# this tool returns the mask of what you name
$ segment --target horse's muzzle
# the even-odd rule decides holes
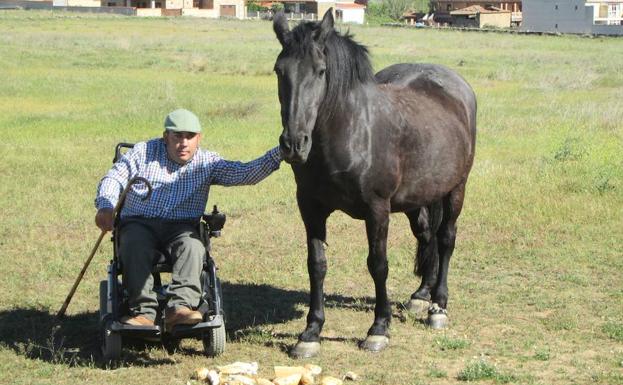
[[[280,149],[285,161],[289,163],[305,163],[307,159],[311,145],[311,142],[308,135],[304,135],[294,140],[287,135],[283,134],[279,137]]]

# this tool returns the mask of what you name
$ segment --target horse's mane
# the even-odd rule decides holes
[[[331,29],[324,43],[324,52],[326,59],[326,66],[327,88],[322,107],[326,118],[330,117],[336,109],[340,108],[339,101],[347,98],[350,91],[358,85],[374,81],[374,75],[367,48],[353,40],[349,32],[343,34]],[[300,24],[292,30],[290,47],[295,50],[295,54],[302,57],[313,49],[314,35],[320,31],[320,22],[305,22]]]

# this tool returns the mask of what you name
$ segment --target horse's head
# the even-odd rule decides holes
[[[303,23],[290,32],[284,13],[278,13],[274,18],[273,28],[282,46],[282,50],[275,63],[274,70],[278,78],[278,91],[281,108],[281,114],[283,131],[280,137],[280,148],[286,161],[290,163],[304,163],[307,159],[312,143],[312,132],[316,124],[319,110],[326,93],[327,83],[327,65],[325,53],[325,42],[328,36],[334,32],[332,10],[325,12],[322,22],[316,23]]]

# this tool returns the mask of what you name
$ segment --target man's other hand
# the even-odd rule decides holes
[[[95,222],[98,228],[99,228],[103,231],[111,231],[113,228],[113,209],[109,208],[104,208],[98,210],[95,217]]]

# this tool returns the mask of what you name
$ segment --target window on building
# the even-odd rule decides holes
[[[155,8],[162,8],[161,2],[155,2]]]
[[[116,5],[116,3],[112,2],[108,2],[108,6],[111,7],[117,6]]]
[[[609,18],[617,18],[618,16],[618,5],[616,4],[610,4],[609,7]]]
[[[555,8],[555,10],[558,10],[558,6],[556,3]]]
[[[451,11],[452,9],[452,5],[451,4],[447,4],[446,9],[447,7],[447,11]]]
[[[602,18],[607,18],[608,12],[608,5],[606,4],[601,4],[599,7],[599,17]]]
[[[203,0],[203,8],[206,9],[214,9],[214,1],[212,0]]]

